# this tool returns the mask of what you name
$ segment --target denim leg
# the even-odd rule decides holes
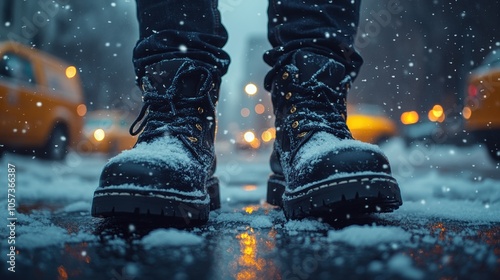
[[[362,63],[362,58],[353,48],[359,17],[360,0],[269,0],[268,15],[268,38],[273,48],[264,54],[264,60],[273,68],[266,77],[265,86],[269,91],[273,77],[280,67],[289,61],[294,52],[301,50],[309,51],[335,59],[346,66],[346,72],[354,78],[357,74]]]
[[[206,64],[220,77],[226,73],[230,62],[228,54],[222,50],[228,39],[228,34],[221,22],[220,14],[217,8],[218,0],[191,0],[187,1],[177,0],[137,0],[137,15],[139,23],[140,36],[133,53],[133,60],[137,77],[141,80],[146,66],[165,60],[176,58],[188,58]]]

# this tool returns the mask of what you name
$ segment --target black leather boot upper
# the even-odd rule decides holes
[[[276,139],[273,153],[271,157],[271,168],[275,175],[283,176],[288,192],[301,189],[316,183],[356,173],[379,173],[390,174],[390,168],[387,160],[383,153],[375,146],[354,140],[346,124],[346,98],[351,82],[351,77],[345,70],[344,66],[332,59],[309,52],[299,51],[294,55],[289,63],[276,73],[272,83],[272,99],[276,117]]]
[[[147,67],[145,76],[141,81],[143,92],[143,107],[137,120],[131,128],[131,134],[137,134],[142,131],[134,148],[123,152],[111,160],[105,167],[101,176],[98,191],[115,186],[128,186],[132,189],[137,185],[139,191],[159,191],[168,190],[173,193],[206,195],[205,184],[212,176],[215,171],[215,164],[214,141],[216,125],[215,120],[215,107],[218,97],[218,87],[220,80],[205,66],[194,63],[192,60],[178,59],[160,62]]]

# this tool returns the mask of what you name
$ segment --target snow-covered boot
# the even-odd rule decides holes
[[[175,59],[160,62],[147,68],[145,76],[141,82],[143,93],[143,106],[138,118],[131,128],[131,134],[137,134],[142,131],[134,148],[123,152],[109,161],[101,175],[99,185],[93,196],[92,215],[99,217],[156,218],[189,225],[199,224],[208,221],[209,211],[220,207],[219,186],[217,178],[213,176],[216,162],[214,150],[215,124],[215,106],[218,98],[220,79],[207,67],[186,59]]]
[[[276,120],[276,139],[271,157],[271,168],[273,172],[268,181],[267,201],[271,204],[281,206],[287,218],[296,219],[307,217],[322,218],[326,220],[353,216],[358,214],[376,212],[391,212],[402,204],[400,192],[397,182],[392,176],[388,160],[378,147],[354,140],[346,124],[346,95],[351,83],[350,75],[346,74],[344,66],[334,60],[309,52],[299,51],[292,56],[291,61],[275,73],[272,79],[272,98]]]

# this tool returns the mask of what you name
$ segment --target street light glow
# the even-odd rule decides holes
[[[255,138],[255,134],[251,131],[247,131],[244,135],[244,139],[246,142],[251,143]]]
[[[105,133],[103,129],[96,129],[94,132],[94,138],[98,141],[100,142],[101,141],[105,138]]]
[[[246,85],[244,91],[245,89],[245,92],[249,95],[255,95],[257,93],[258,89],[256,85],[252,83],[250,83]]]
[[[445,116],[443,107],[440,105],[436,105],[429,111],[428,116],[429,120],[433,122],[442,122],[445,120]]]
[[[68,66],[70,67],[67,67],[65,73],[68,79],[69,77],[70,79],[76,76],[77,71],[76,67],[72,66]]]

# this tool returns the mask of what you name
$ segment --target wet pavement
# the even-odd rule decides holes
[[[30,172],[30,177],[20,181],[19,189],[24,184],[33,188],[26,192],[18,207],[16,273],[7,271],[8,265],[4,260],[0,279],[110,279],[121,280],[144,279],[364,279],[500,279],[500,217],[500,204],[497,198],[492,198],[488,203],[476,202],[467,197],[456,196],[449,198],[435,192],[421,192],[427,203],[408,188],[408,203],[394,213],[351,218],[326,224],[319,221],[287,221],[281,211],[263,202],[265,183],[269,170],[262,160],[255,160],[252,155],[244,155],[239,161],[222,161],[218,173],[223,183],[222,192],[223,208],[211,213],[209,224],[192,228],[170,229],[162,224],[145,221],[104,220],[90,217],[88,209],[90,205],[89,195],[93,190],[100,167],[106,160],[86,159],[67,170],[62,181],[52,181],[43,175],[47,173],[40,164],[16,157],[11,158],[24,166],[17,176]],[[72,190],[53,199],[43,194],[36,196],[31,193],[38,188],[49,188],[62,182],[76,183],[91,189],[78,196]],[[398,179],[409,186],[419,185],[419,168],[412,177]],[[471,175],[467,172],[463,180],[473,180],[482,174],[494,173],[495,166]],[[172,242],[151,237],[155,234],[174,238]],[[2,242],[2,256],[6,260],[6,242]],[[448,166],[442,174],[449,174],[454,167]],[[450,211],[440,216],[439,211]]]
[[[22,250],[18,256],[17,279],[241,279],[463,279],[497,279],[500,274],[500,224],[489,224],[481,225],[450,220],[426,219],[408,216],[402,222],[383,218],[386,214],[339,222],[330,226],[315,224],[312,229],[307,225],[293,227],[283,219],[279,211],[267,205],[256,204],[232,205],[230,213],[240,213],[241,217],[225,222],[217,221],[217,216],[225,213],[213,214],[216,221],[187,231],[205,239],[199,245],[165,246],[146,249],[139,240],[158,228],[158,224],[117,222],[91,218],[88,212],[80,212],[51,215],[51,221],[69,232],[87,232],[95,236],[95,241],[69,242],[28,250]],[[329,232],[344,230],[355,225],[368,228],[398,227],[411,235],[405,243],[399,238],[363,245],[353,245],[347,240],[336,241],[329,238]],[[253,216],[259,217],[266,216],[274,223],[269,227],[259,225],[252,227],[244,216]]]

